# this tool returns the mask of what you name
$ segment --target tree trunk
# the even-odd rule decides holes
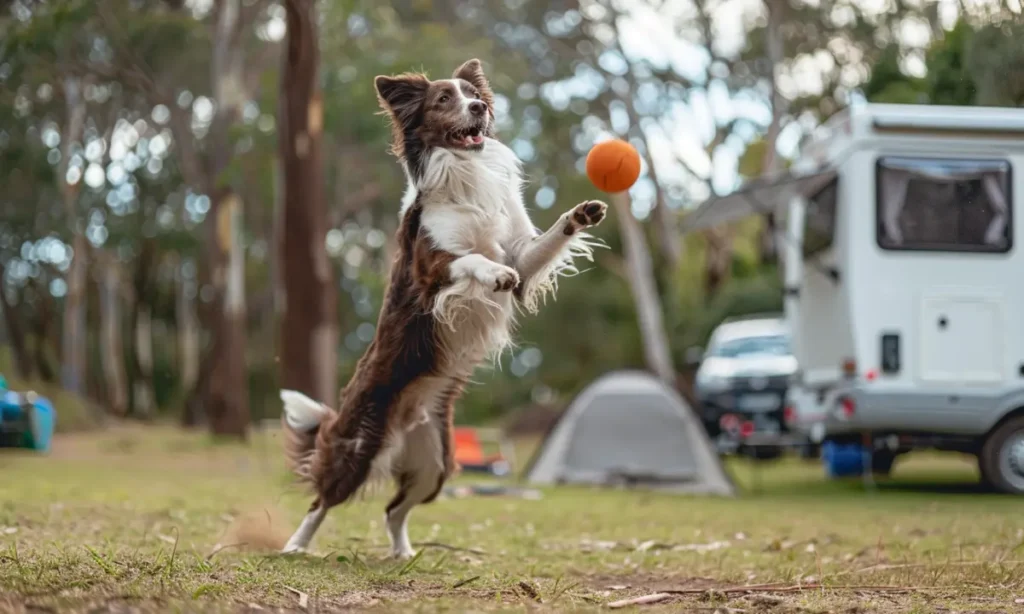
[[[781,128],[782,119],[786,111],[786,102],[778,88],[778,74],[781,70],[785,52],[781,29],[784,21],[785,0],[764,0],[768,15],[768,22],[766,30],[765,49],[769,63],[772,118],[765,139],[765,150],[762,165],[762,175],[772,175],[778,172],[781,166],[777,151],[777,143]],[[774,212],[769,212],[764,215],[764,223],[759,242],[760,259],[764,263],[774,262],[777,257],[777,249],[775,233],[776,217]]]
[[[126,416],[128,407],[127,382],[124,360],[125,355],[123,343],[120,298],[120,274],[112,258],[102,266],[99,298],[100,303],[101,356],[106,385],[106,396],[110,413],[119,416]]]
[[[133,278],[133,298],[130,307],[132,313],[130,328],[132,337],[131,350],[131,367],[129,377],[130,394],[129,411],[132,416],[144,419],[150,418],[154,410],[155,398],[153,390],[153,342],[152,307],[155,279],[156,246],[152,240],[144,239],[141,245],[141,252],[137,258]]]
[[[676,387],[676,377],[668,342],[668,338],[664,325],[660,299],[655,282],[649,248],[641,227],[631,212],[629,195],[625,193],[611,194],[611,201],[616,210],[624,248],[629,283],[635,303],[643,344],[646,363],[652,372],[671,386]]]
[[[202,362],[207,369],[198,382],[201,402],[212,433],[218,435],[246,438],[250,416],[246,367],[246,308],[244,279],[245,268],[242,234],[243,207],[241,199],[221,176],[234,156],[229,129],[236,122],[247,99],[245,87],[242,6],[240,0],[219,0],[215,4],[216,13],[211,78],[217,110],[210,132],[210,154],[206,189],[213,203],[208,217],[206,260],[214,298],[208,306],[208,324],[213,340],[208,354]]]
[[[242,209],[241,199],[231,189],[223,189],[216,195],[214,211],[216,251],[211,256],[215,285],[224,288],[218,300],[219,310],[214,315],[214,343],[211,349],[214,360],[209,364],[210,372],[205,407],[211,431],[214,435],[233,436],[243,438],[247,436],[250,415],[249,408],[246,356],[247,345],[246,332],[246,309],[243,247],[241,243]]]
[[[154,412],[155,398],[153,383],[153,342],[152,315],[150,306],[145,301],[138,301],[135,307],[134,316],[134,357],[137,370],[136,375],[132,388],[132,413],[137,417],[145,419],[151,418]]]
[[[56,369],[52,366],[48,350],[59,356],[60,348],[54,344],[54,338],[50,334],[56,319],[52,296],[45,284],[40,285],[33,279],[29,279],[29,287],[34,293],[38,302],[36,308],[29,319],[32,323],[31,327],[34,332],[35,342],[33,350],[36,372],[43,381],[50,382],[58,381],[58,374]],[[57,361],[58,368],[60,364],[59,357]],[[85,385],[83,380],[83,390]]]
[[[20,318],[15,306],[8,301],[4,288],[5,270],[4,265],[0,261],[0,306],[3,312],[4,323],[13,353],[15,372],[20,378],[28,380],[32,377],[33,370],[32,359],[29,353],[26,341],[25,330],[22,325]]]
[[[80,79],[69,77],[63,80],[63,91],[66,105],[67,121],[62,139],[62,160],[57,175],[69,226],[73,234],[72,246],[73,254],[67,276],[67,292],[64,303],[61,356],[61,384],[64,389],[77,394],[84,394],[86,362],[86,344],[85,329],[88,247],[76,210],[78,192],[81,182],[71,185],[66,182],[67,163],[71,158],[72,147],[81,140],[86,116],[86,107],[82,95],[82,84]]]
[[[296,390],[329,404],[337,394],[337,293],[331,264],[326,254],[327,208],[324,191],[322,150],[323,100],[318,86],[319,54],[315,4],[314,0],[288,0],[284,2],[287,18],[287,35],[280,82],[279,152],[284,182],[283,234],[281,263],[284,283],[285,311],[281,323],[281,381],[284,388]]]
[[[197,292],[195,279],[193,275],[188,274],[189,262],[185,261],[179,261],[176,267],[176,319],[177,341],[177,357],[180,376],[181,391],[191,391],[197,383],[199,355],[199,337],[193,303]],[[200,420],[194,418],[186,421],[186,426],[196,426]]]
[[[727,227],[707,229],[704,234],[705,241],[704,294],[705,301],[709,301],[714,297],[729,278],[732,266],[733,250],[733,228]]]
[[[282,161],[279,156],[274,165],[274,203],[271,236],[270,265],[270,272],[272,288],[272,322],[276,325],[285,312],[286,306],[286,297],[283,262],[284,248],[285,179]]]

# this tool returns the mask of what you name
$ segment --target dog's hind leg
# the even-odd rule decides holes
[[[407,531],[408,514],[416,505],[434,500],[446,477],[444,455],[439,428],[430,420],[416,425],[406,436],[404,449],[393,470],[394,477],[398,485],[398,492],[386,507],[385,522],[391,546],[391,555],[396,558],[407,559],[415,556]]]
[[[325,517],[328,509],[318,497],[311,505],[309,511],[300,524],[298,528],[285,545],[282,552],[286,553],[297,552],[303,552],[308,548],[309,544]]]

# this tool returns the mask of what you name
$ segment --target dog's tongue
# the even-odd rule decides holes
[[[466,137],[468,142],[475,145],[483,143],[483,136],[479,134]]]

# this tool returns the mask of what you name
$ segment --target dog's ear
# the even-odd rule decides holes
[[[416,74],[405,74],[396,76],[377,76],[374,80],[375,89],[382,109],[390,113],[396,118],[401,118],[419,107],[423,100],[429,86],[429,81],[425,76]]]
[[[482,65],[479,59],[474,58],[467,61],[454,71],[453,78],[458,79],[463,79],[475,86],[480,93],[481,99],[486,103],[493,114],[494,96],[487,79],[483,72]]]
[[[404,74],[396,76],[377,76],[374,80],[375,88],[382,111],[389,117],[392,131],[392,152],[401,159],[406,155],[406,131],[413,126],[419,114],[430,83],[425,76],[418,74]]]

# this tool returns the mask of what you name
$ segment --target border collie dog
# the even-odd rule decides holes
[[[528,218],[521,194],[523,181],[520,162],[511,150],[495,138],[493,94],[479,62],[474,58],[458,68],[450,79],[432,81],[420,73],[376,77],[374,82],[379,101],[392,126],[392,149],[406,173],[408,186],[402,203],[396,253],[374,337],[340,395],[338,411],[294,391],[283,390],[286,454],[291,470],[314,489],[316,497],[303,521],[284,548],[285,552],[305,550],[329,509],[349,500],[368,483],[391,477],[397,484],[397,493],[386,507],[385,523],[394,557],[407,558],[415,555],[405,527],[409,511],[418,504],[432,502],[456,469],[452,439],[453,407],[476,367],[487,359],[495,360],[509,346],[517,308],[534,314],[547,295],[555,292],[558,276],[578,272],[572,263],[575,257],[591,258],[594,241],[584,230],[603,221],[608,206],[598,201],[586,201],[567,211],[547,232],[539,233]]]

